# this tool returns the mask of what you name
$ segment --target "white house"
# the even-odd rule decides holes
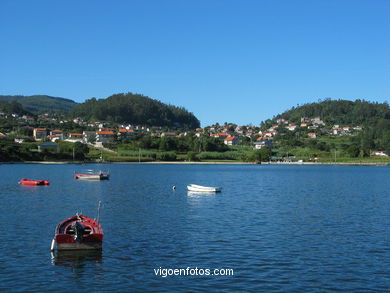
[[[272,141],[270,140],[266,137],[259,137],[254,144],[255,145],[255,149],[261,149],[265,147],[272,147]]]
[[[290,123],[292,124],[289,124],[286,128],[291,131],[294,131],[297,127],[298,126],[294,123]]]
[[[318,125],[325,125],[325,123],[319,118],[321,117],[315,117],[312,119],[312,123]]]
[[[34,139],[38,140],[42,140],[46,138],[47,134],[47,132],[46,128],[35,128],[33,131],[33,133]]]
[[[230,146],[237,145],[239,140],[238,137],[234,136],[228,136],[230,137],[226,137],[224,140],[224,144]]]

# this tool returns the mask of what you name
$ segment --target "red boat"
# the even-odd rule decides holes
[[[65,220],[58,224],[55,230],[55,235],[52,241],[51,250],[74,250],[97,249],[102,249],[103,233],[103,229],[98,221],[85,216],[80,214],[76,214],[76,215]]]
[[[47,180],[33,180],[26,178],[24,178],[19,181],[19,184],[26,185],[30,185],[34,186],[39,185],[48,185],[51,183]]]

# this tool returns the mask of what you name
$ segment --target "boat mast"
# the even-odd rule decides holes
[[[97,216],[96,221],[99,222],[100,218],[100,209],[102,204],[100,200],[98,203]]]

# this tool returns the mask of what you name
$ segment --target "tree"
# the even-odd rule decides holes
[[[176,159],[176,153],[174,152],[161,152],[157,154],[157,159],[163,161],[175,161]]]
[[[359,156],[360,152],[360,150],[358,146],[354,144],[352,144],[347,148],[347,152],[349,156],[354,158]]]
[[[198,159],[195,152],[190,151],[190,152],[187,153],[187,157],[188,161],[197,161]]]
[[[163,151],[167,151],[176,150],[176,145],[174,139],[170,137],[165,136],[160,139],[159,149]]]
[[[259,163],[263,161],[269,161],[270,157],[270,149],[268,148],[264,148],[256,150],[255,150],[248,152],[245,153],[241,159],[245,161]]]
[[[23,114],[25,112],[21,104],[16,101],[12,101],[10,104],[10,109],[12,113]]]
[[[252,141],[251,138],[247,137],[248,136],[243,136],[241,139],[241,144],[244,145],[252,145]]]
[[[74,145],[74,154],[75,158],[79,160],[83,160],[85,159],[85,155],[89,153],[89,149],[87,145],[80,142],[76,142]]]
[[[260,156],[260,160],[263,161],[269,161],[270,159],[271,153],[271,149],[267,147],[266,147],[264,148],[263,148],[259,150],[258,151],[258,156]]]

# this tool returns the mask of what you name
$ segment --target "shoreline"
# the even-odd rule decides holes
[[[90,164],[133,164],[156,165],[287,165],[318,166],[324,165],[353,166],[390,166],[390,162],[261,162],[261,164],[257,163],[249,162],[220,162],[216,161],[200,162],[171,161],[138,162],[95,162],[73,161],[24,161],[20,162],[0,162],[0,165],[5,164],[45,164],[50,165],[73,164],[77,165]]]

